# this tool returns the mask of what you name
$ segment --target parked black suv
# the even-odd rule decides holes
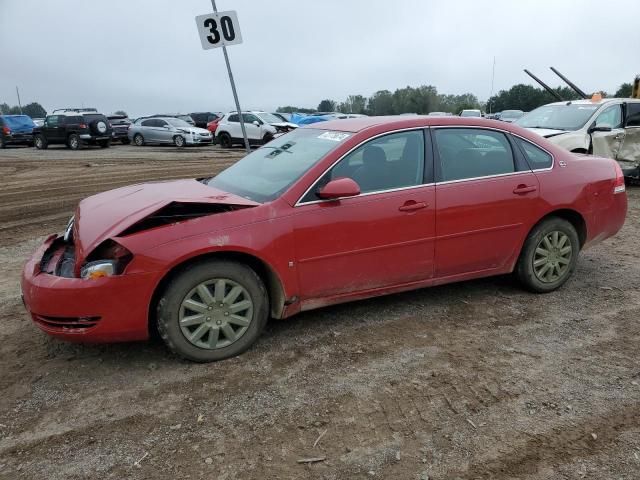
[[[110,146],[113,130],[107,117],[93,109],[89,110],[77,109],[65,109],[63,110],[55,110],[52,115],[46,116],[43,126],[34,128],[33,133],[35,146],[39,149],[45,149],[51,144],[65,144],[69,148],[73,150],[80,148],[83,144],[98,145],[102,148],[106,148]]]
[[[128,135],[128,129],[132,122],[127,116],[123,115],[111,115],[107,117],[113,129],[112,139],[122,141],[122,144],[129,144],[130,142]]]
[[[208,112],[197,112],[195,113],[191,113],[189,114],[193,120],[196,127],[202,128],[206,129],[208,123],[220,118],[224,115],[220,113]]]

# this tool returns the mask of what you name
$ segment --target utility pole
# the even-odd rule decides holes
[[[223,44],[222,48],[227,68],[235,103],[239,118],[241,129],[243,135],[245,146],[246,152],[250,153],[251,151],[246,131],[243,115],[240,106],[236,89],[235,83],[230,65],[229,59],[226,47],[227,46]],[[219,13],[218,12],[215,0],[211,0],[212,6],[215,14]]]
[[[493,95],[494,86],[495,70],[495,65],[496,59],[494,55],[493,62],[492,75],[491,84],[491,88],[489,100],[489,113],[492,113],[491,108],[492,108],[491,103],[491,99]]]
[[[21,115],[23,113],[19,92],[18,86],[16,86],[16,90],[18,102],[19,107]]]

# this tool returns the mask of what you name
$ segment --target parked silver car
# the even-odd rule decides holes
[[[173,117],[159,117],[145,118],[143,117],[136,120],[130,127],[128,133],[128,137],[135,145],[140,146],[148,144],[173,144],[178,147],[182,147],[187,145],[212,144],[213,138],[211,134],[208,130],[192,126],[183,120]]]

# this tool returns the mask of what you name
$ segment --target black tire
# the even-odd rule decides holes
[[[156,309],[158,333],[170,350],[181,357],[196,362],[208,362],[220,360],[235,356],[244,352],[255,342],[262,332],[267,322],[269,309],[269,302],[265,287],[259,276],[252,269],[245,265],[231,261],[215,260],[208,260],[191,266],[183,270],[172,278],[161,295]],[[207,349],[196,346],[187,339],[182,332],[179,322],[179,318],[181,305],[186,296],[197,286],[202,283],[216,278],[222,278],[231,280],[242,286],[248,293],[253,303],[253,311],[252,318],[244,334],[230,345],[215,349]]]
[[[134,135],[133,141],[136,146],[144,146],[145,144],[145,142],[144,137],[140,134],[138,133]]]
[[[263,145],[268,143],[274,139],[273,134],[269,133],[266,133],[263,138]]]
[[[180,135],[176,135],[173,139],[175,147],[181,148],[185,146],[186,142],[185,138],[184,137]]]
[[[34,144],[37,149],[47,149],[48,147],[48,143],[45,137],[41,134],[36,134],[34,138]]]
[[[80,137],[76,134],[70,134],[67,139],[67,146],[72,150],[77,150],[81,147],[81,142]]]
[[[0,149],[2,149],[6,148],[6,144],[3,137],[0,134]]]
[[[222,148],[231,148],[232,146],[232,140],[229,134],[225,132],[221,132],[217,137],[219,143]]]
[[[122,138],[121,141],[122,144],[125,145],[129,145],[131,143],[129,139],[127,138]]]
[[[547,293],[555,290],[561,287],[571,276],[576,266],[580,248],[580,243],[578,235],[573,225],[569,222],[563,219],[556,217],[552,217],[541,222],[533,228],[526,240],[517,263],[516,270],[516,275],[525,288],[533,292],[540,293]],[[567,236],[572,250],[570,259],[566,269],[556,280],[550,281],[542,281],[536,273],[534,266],[534,262],[537,248],[546,236],[554,232],[559,232]]]
[[[111,145],[111,141],[109,140],[98,141],[100,148],[109,148]]]

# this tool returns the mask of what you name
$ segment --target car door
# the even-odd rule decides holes
[[[517,254],[522,240],[530,228],[539,206],[539,181],[526,163],[521,151],[515,148],[506,133],[498,130],[475,128],[442,127],[433,129],[434,148],[436,171],[436,223],[435,276],[437,281],[473,274],[489,273],[506,269]]]
[[[155,119],[153,124],[154,134],[158,141],[162,143],[172,143],[173,141],[174,131],[166,120],[160,119]]]
[[[42,130],[46,138],[48,143],[58,143],[62,141],[64,136],[63,133],[63,125],[61,125],[62,121],[64,117],[60,115],[50,115],[52,116],[47,116],[43,125]]]
[[[247,137],[251,140],[261,140],[263,136],[262,133],[262,128],[261,126],[263,122],[259,120],[256,115],[244,113],[243,118],[245,124],[245,128],[247,133]],[[258,122],[258,125],[254,124],[254,122]],[[239,136],[242,137],[242,135]]]
[[[157,143],[158,139],[156,135],[156,131],[154,127],[155,119],[145,119],[140,122],[139,132],[143,137],[147,143]]]
[[[387,134],[368,141],[341,159],[314,184],[295,207],[294,226],[297,267],[302,303],[325,297],[332,297],[430,279],[433,271],[435,220],[434,187],[432,181],[432,159],[430,145],[421,129]],[[360,186],[361,195],[337,200],[320,200],[317,191],[329,181],[341,177],[351,177]],[[428,166],[425,173],[425,149]]]
[[[636,176],[640,175],[640,102],[628,102],[626,105],[626,115],[624,128],[625,134],[622,144],[618,153],[617,159],[625,172],[628,172],[628,175]]]
[[[592,142],[592,150],[594,155],[615,159],[618,155],[621,146],[624,140],[625,132],[623,125],[622,104],[617,104],[606,107],[602,112],[597,115],[593,126],[596,128],[602,127],[612,129],[609,131],[595,131],[591,134]]]

